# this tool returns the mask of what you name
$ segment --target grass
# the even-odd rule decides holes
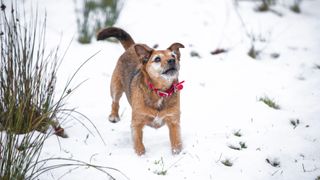
[[[239,151],[243,149],[246,149],[247,147],[246,143],[241,141],[240,143],[239,141],[239,146],[230,144],[231,145],[228,145],[229,148],[234,150],[238,150]]]
[[[58,49],[46,54],[45,48],[46,20],[44,17],[43,24],[39,23],[37,13],[33,14],[33,19],[21,19],[18,13],[19,10],[13,8],[9,9],[5,5],[1,0],[1,13],[0,18],[1,30],[1,36],[0,40],[1,46],[0,81],[0,119],[1,129],[0,136],[1,142],[0,155],[1,159],[0,164],[0,179],[6,180],[13,179],[34,179],[33,175],[38,169],[39,157],[46,139],[53,134],[55,129],[59,130],[60,135],[64,136],[63,129],[59,124],[58,119],[64,108],[63,99],[68,96],[64,92],[59,100],[55,102],[55,91],[56,75],[59,65],[59,61],[57,53]]]
[[[298,119],[292,119],[291,118],[290,123],[293,127],[294,130],[300,123],[300,120]]]
[[[223,163],[222,164],[228,167],[229,167],[233,166],[233,162],[229,159],[225,159],[219,162]]]
[[[260,97],[259,100],[260,101],[264,103],[271,108],[278,110],[280,109],[280,106],[273,100],[266,96],[262,97]]]
[[[241,148],[242,149],[246,149],[248,147],[245,142],[241,142],[243,141],[239,142],[239,144]]]
[[[240,147],[233,145],[228,145],[229,148],[235,150],[239,150],[240,152],[241,148]]]
[[[238,130],[233,132],[233,135],[239,137],[241,137],[242,136],[241,129]]]
[[[270,1],[266,0],[262,0],[262,3],[258,6],[256,10],[262,12],[268,11],[269,9],[270,3],[271,5]]]
[[[57,77],[56,75],[63,58],[58,56],[59,47],[48,52],[45,48],[46,44],[46,18],[39,20],[40,15],[36,12],[28,18],[19,16],[19,9],[13,7],[18,3],[11,3],[12,8],[8,8],[1,0],[0,23],[0,45],[1,49],[0,70],[0,180],[28,180],[39,179],[39,176],[46,172],[51,171],[57,168],[74,166],[81,167],[92,167],[104,173],[112,180],[112,176],[105,170],[115,170],[122,173],[114,168],[97,166],[71,159],[60,159],[59,163],[47,167],[47,162],[57,160],[57,158],[40,159],[40,155],[46,141],[50,136],[54,135],[67,136],[59,123],[76,116],[72,114],[85,116],[78,112],[65,106],[66,100],[80,84],[71,89],[71,83],[73,79],[78,72],[92,57],[86,60],[76,71],[71,78],[66,84],[62,92],[57,96],[55,88]],[[96,129],[93,123],[90,124]]]
[[[257,50],[256,49],[253,42],[255,41],[252,41],[252,43],[251,47],[248,52],[248,56],[249,56],[254,59],[257,59],[260,53],[260,52],[261,51]]]
[[[295,0],[293,5],[291,7],[290,5],[290,10],[292,10],[294,12],[299,14],[300,13],[301,13],[300,5],[302,1],[303,0]]]
[[[96,31],[103,27],[108,27],[113,26],[116,22],[120,14],[121,10],[121,5],[118,0],[80,0],[81,7],[76,9],[77,19],[78,37],[78,41],[82,44],[87,44],[91,43],[92,36],[95,36]]]
[[[275,158],[276,159],[272,159],[266,158],[266,162],[272,166],[275,167],[280,167],[280,161],[279,160]]]
[[[158,175],[162,175],[162,176],[166,175],[168,170],[166,169],[165,168],[164,162],[162,156],[160,160],[153,161],[155,162],[153,163],[161,168],[158,170],[154,170],[154,173]]]

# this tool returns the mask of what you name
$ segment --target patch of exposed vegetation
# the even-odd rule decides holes
[[[278,110],[280,109],[280,106],[273,100],[266,96],[262,97],[260,97],[259,100],[260,101],[266,104],[267,105],[271,108]]]

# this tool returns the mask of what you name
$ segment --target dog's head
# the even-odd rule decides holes
[[[172,82],[178,79],[179,72],[180,68],[180,53],[179,48],[184,48],[183,44],[177,43],[173,43],[170,47],[165,50],[155,50],[143,44],[136,44],[134,48],[140,60],[143,65],[144,71],[147,73],[151,80],[158,82],[162,84],[163,83],[167,86],[171,86]]]

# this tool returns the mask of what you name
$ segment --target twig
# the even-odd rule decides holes
[[[302,163],[303,172],[306,172],[304,164]]]
[[[221,153],[219,158],[216,162],[216,163],[220,162],[222,155],[222,153]]]
[[[167,171],[175,165],[185,157],[186,156],[182,156],[181,158],[176,161],[165,170]]]
[[[304,164],[302,163],[303,172],[313,172],[318,170],[319,168],[315,166],[314,169],[308,170],[306,170]]]
[[[91,156],[89,162],[90,160],[90,164],[91,163],[94,157],[98,155],[98,153],[96,153]]]
[[[277,170],[273,173],[270,175],[273,176],[279,171],[281,170],[279,169]]]

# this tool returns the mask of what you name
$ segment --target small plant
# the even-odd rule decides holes
[[[228,145],[229,148],[235,150],[239,150],[240,152],[241,148],[240,147],[233,145]]]
[[[274,167],[280,167],[280,161],[276,158],[272,159],[272,160],[268,158],[266,160],[267,163]]]
[[[230,145],[227,146],[231,149],[240,151],[240,150],[248,148],[247,147],[247,146],[245,142],[240,141],[239,144],[239,146],[230,144]]]
[[[193,49],[190,53],[190,56],[193,57],[201,58],[200,54],[196,51],[194,50]]]
[[[223,163],[222,164],[228,167],[234,166],[233,165],[233,164],[231,160],[229,159],[225,159],[219,162]]]
[[[292,119],[291,118],[290,123],[293,127],[294,129],[300,124],[300,120],[298,119]]]
[[[320,176],[318,176],[314,179],[316,180],[320,180]]]
[[[253,42],[252,42],[250,50],[248,52],[248,56],[249,56],[254,59],[257,59],[260,53],[260,52],[258,49],[257,51]]]
[[[162,156],[160,160],[158,160],[154,161],[154,164],[158,166],[160,166],[160,170],[155,170],[154,173],[158,175],[163,175],[163,176],[167,174],[167,169],[165,169],[164,164],[164,162]]]
[[[275,101],[266,96],[264,97],[260,97],[259,100],[260,101],[264,103],[270,107],[271,108],[278,110],[280,109],[280,106],[279,105],[275,103]]]
[[[211,55],[217,55],[222,53],[226,53],[230,50],[222,48],[218,48],[216,49],[215,50],[210,52]]]
[[[233,132],[233,135],[239,137],[241,137],[242,136],[241,129],[238,130]]]
[[[278,53],[271,53],[270,56],[271,58],[276,59],[280,57],[280,54]]]
[[[300,5],[302,1],[303,0],[295,0],[294,3],[290,8],[293,12],[297,13],[301,13]]]
[[[261,4],[255,8],[255,11],[260,12],[271,12],[280,17],[284,16],[283,15],[282,13],[278,11],[271,7],[273,6],[278,2],[275,0],[261,0]]]
[[[246,143],[241,141],[240,143],[239,141],[239,144],[241,148],[242,149],[246,149],[247,147]]]
[[[262,12],[268,11],[269,10],[270,4],[271,6],[273,2],[274,4],[274,0],[262,0],[261,4],[258,6],[256,10]]]

